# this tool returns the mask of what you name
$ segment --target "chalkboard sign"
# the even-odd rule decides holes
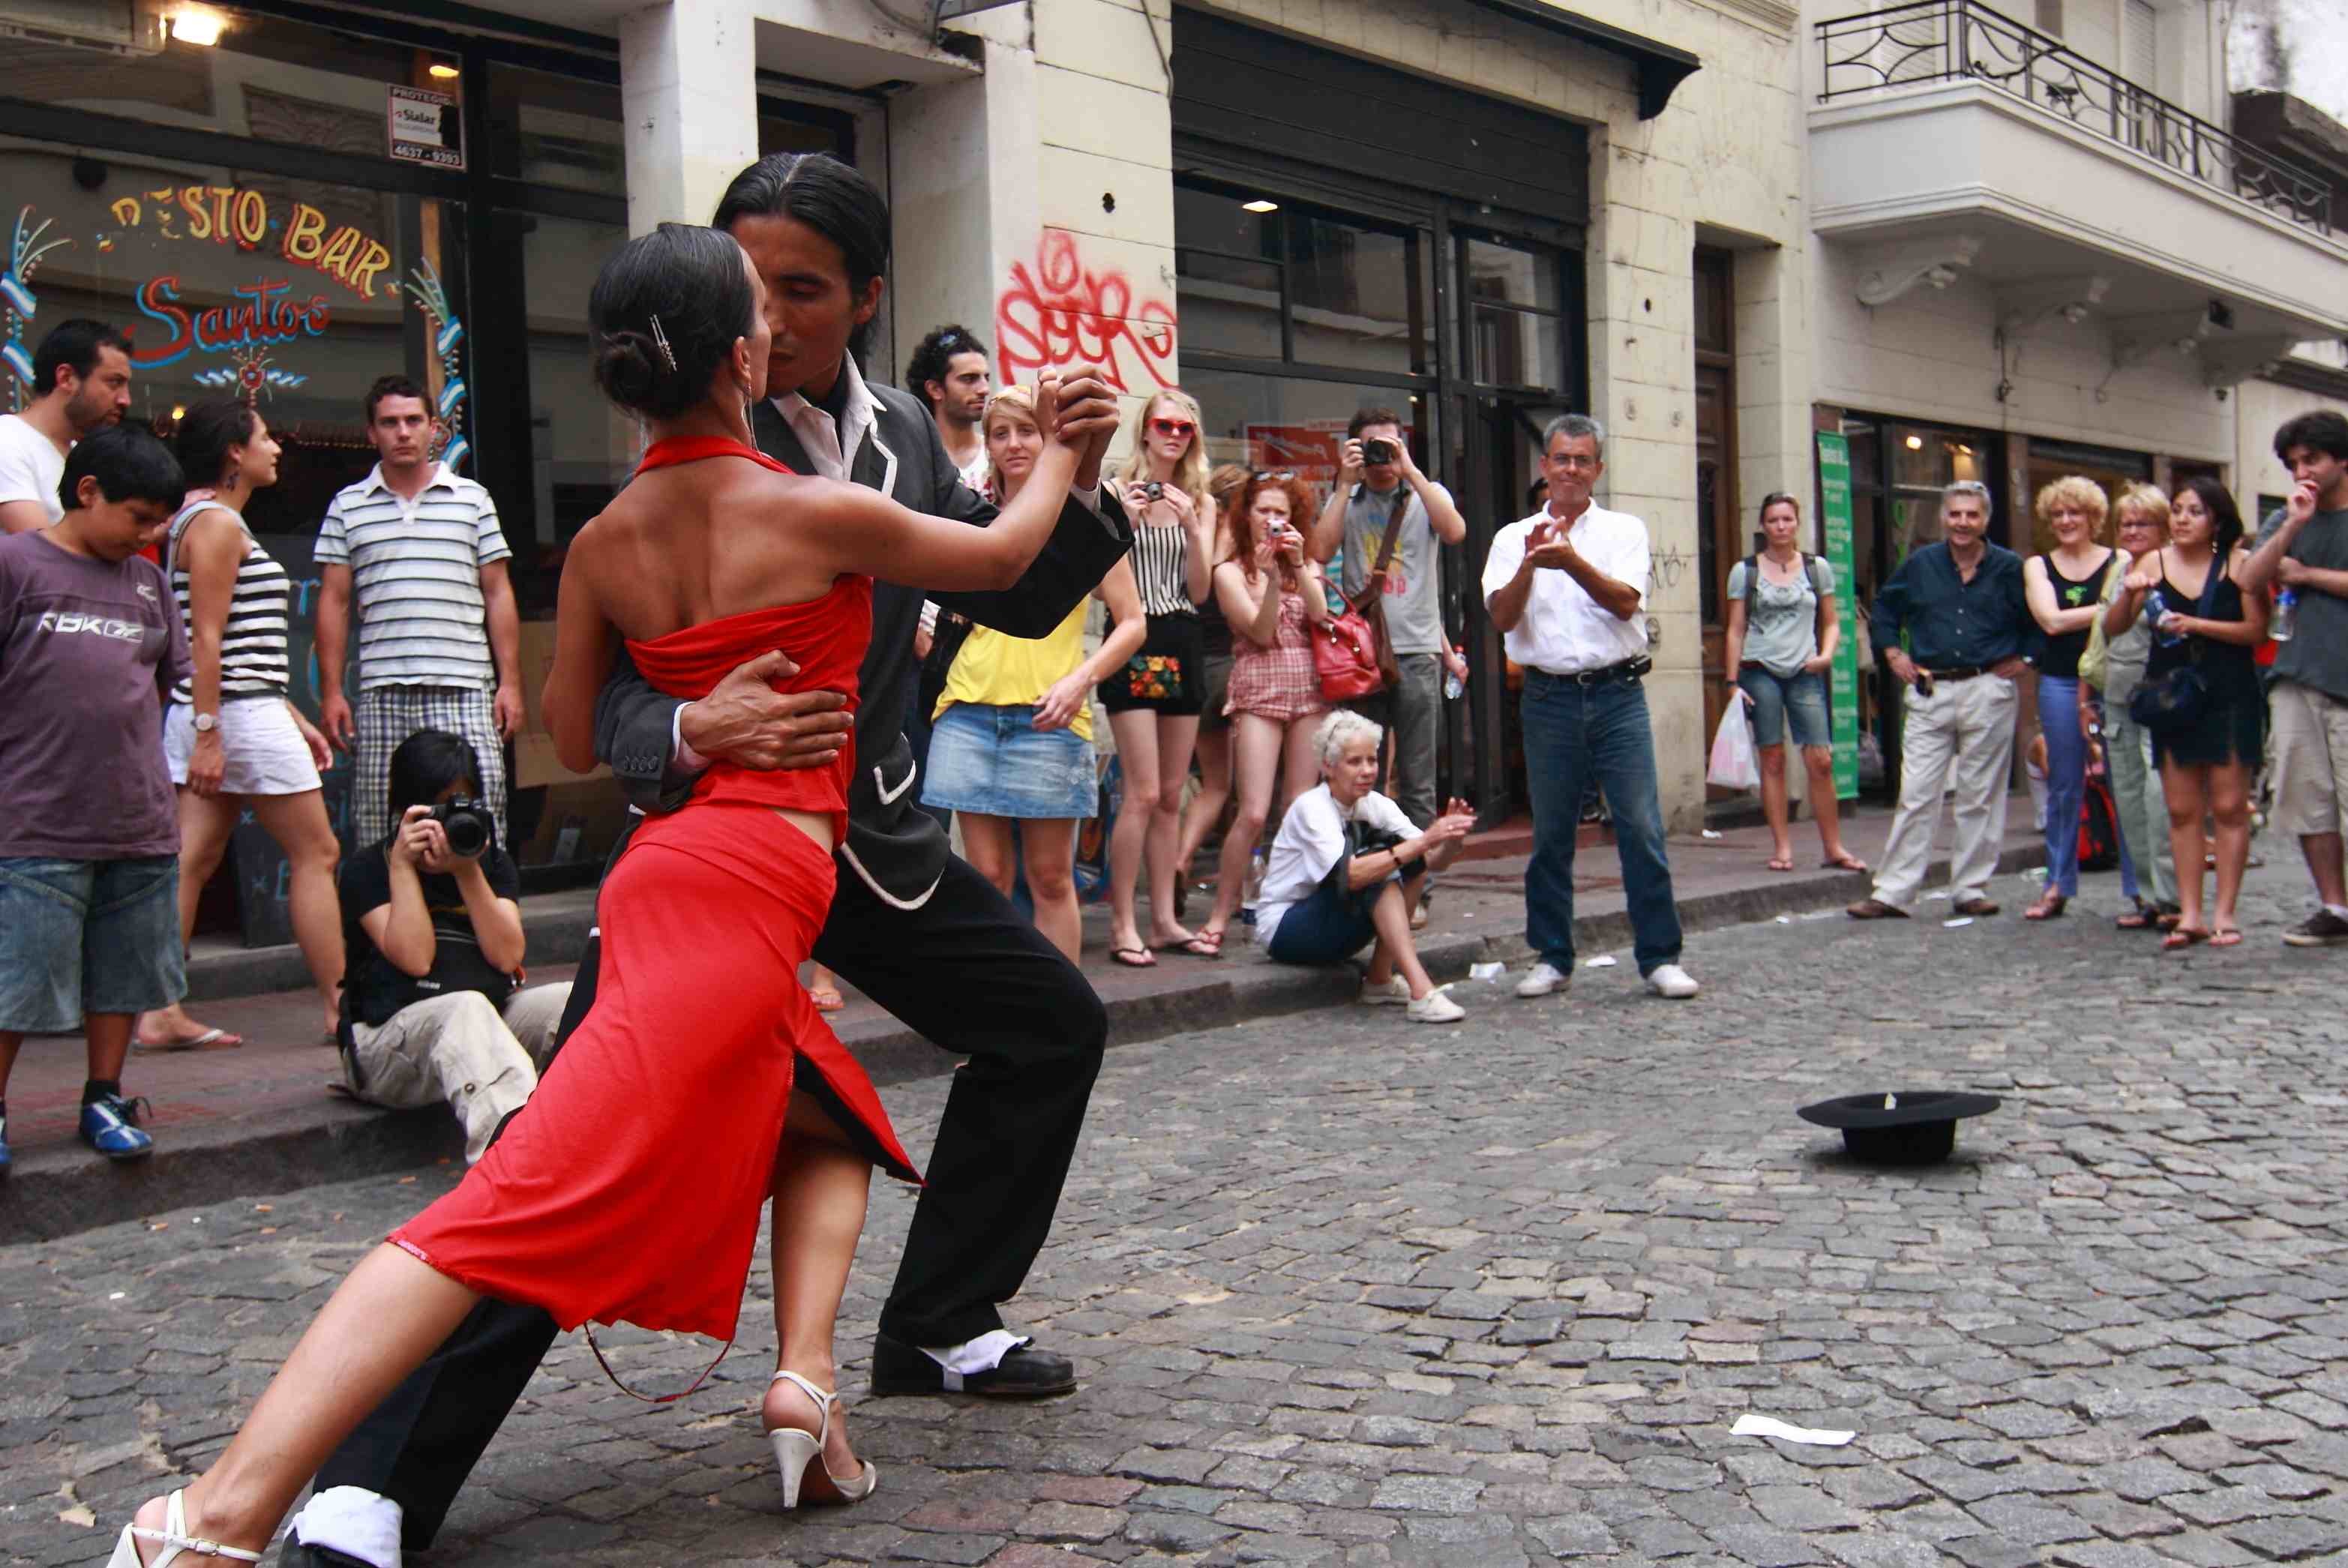
[[[242,940],[247,948],[282,944],[294,941],[289,906],[290,866],[282,850],[248,810],[233,830],[229,862],[236,882]],[[292,700],[314,723],[319,722],[319,685],[314,649],[314,630],[321,573],[314,559],[314,533],[257,535],[260,545],[285,569],[292,581],[288,644]],[[350,816],[348,797],[354,768],[349,753],[336,752],[332,769],[324,775],[324,801],[337,836],[348,853]],[[355,691],[355,664],[344,689]]]

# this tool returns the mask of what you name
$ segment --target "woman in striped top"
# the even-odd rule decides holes
[[[1197,605],[1208,596],[1217,513],[1206,488],[1208,470],[1199,405],[1185,393],[1169,387],[1147,401],[1134,423],[1132,451],[1118,480],[1136,538],[1130,559],[1148,626],[1141,650],[1099,685],[1099,696],[1109,715],[1122,770],[1123,797],[1110,841],[1112,959],[1131,967],[1153,966],[1155,948],[1169,947],[1213,957],[1179,922],[1175,908],[1181,799],[1199,727],[1204,684],[1204,649]],[[1133,903],[1143,861],[1149,871],[1150,936],[1142,941]]]
[[[224,856],[241,814],[249,810],[288,856],[292,925],[321,998],[325,1030],[335,1030],[344,962],[342,929],[334,876],[339,848],[324,804],[320,770],[330,764],[329,743],[289,701],[288,624],[291,582],[285,569],[259,546],[240,515],[252,492],[276,481],[280,449],[257,411],[234,401],[195,405],[181,418],[176,441],[182,469],[198,485],[173,521],[165,560],[189,640],[193,675],[172,692],[164,724],[165,750],[179,796],[180,839],[180,913],[183,942],[191,935],[201,893]],[[242,1039],[192,1021],[177,1004],[141,1018],[138,1038],[146,1048],[225,1048]]]

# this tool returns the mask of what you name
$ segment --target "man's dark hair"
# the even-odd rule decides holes
[[[212,399],[189,407],[180,422],[174,443],[179,464],[195,485],[209,487],[220,482],[230,449],[251,442],[261,421],[256,410],[236,400]]]
[[[1400,430],[1406,428],[1402,417],[1393,408],[1383,407],[1366,407],[1358,409],[1348,423],[1347,433],[1348,439],[1357,439],[1365,429],[1374,425],[1391,424]]]
[[[411,735],[393,751],[389,763],[388,798],[395,832],[399,820],[411,806],[434,804],[439,795],[451,785],[461,781],[478,788],[481,775],[478,754],[470,742],[457,735],[427,728]]]
[[[365,399],[365,421],[370,428],[376,418],[377,407],[381,401],[392,397],[413,397],[424,402],[427,417],[431,412],[431,403],[423,389],[404,374],[390,374],[380,377],[370,386]]]
[[[2245,527],[2235,500],[2228,490],[2215,479],[2206,476],[2195,476],[2183,480],[2178,489],[2194,492],[2210,514],[2213,525],[2212,545],[2215,560],[2221,567],[2245,534]],[[2300,444],[2308,444],[2303,438]]]
[[[77,441],[67,454],[59,488],[60,505],[68,510],[78,508],[78,484],[84,477],[96,478],[100,493],[110,502],[145,500],[177,510],[188,487],[180,464],[163,442],[143,427],[118,422]]]
[[[960,325],[948,325],[933,329],[916,346],[907,363],[904,387],[936,410],[928,392],[928,383],[933,380],[943,384],[949,373],[951,361],[956,356],[973,352],[987,358],[987,350],[976,335]]]
[[[2277,429],[2272,447],[2277,459],[2288,464],[2290,450],[2302,446],[2339,459],[2348,460],[2348,417],[2329,409],[2308,412],[2292,418]]]
[[[704,400],[736,343],[755,330],[755,297],[741,248],[729,234],[714,228],[664,222],[653,232],[629,241],[605,261],[590,293],[589,314],[596,382],[621,407],[654,418],[673,418]]]
[[[860,298],[873,279],[885,276],[892,245],[888,203],[876,186],[856,169],[826,153],[775,153],[764,157],[737,174],[724,191],[710,225],[729,233],[736,222],[746,217],[781,216],[798,222],[832,242],[842,253],[851,293]],[[872,324],[860,324],[850,337],[850,351],[862,357]]]
[[[88,378],[96,368],[102,349],[113,348],[129,356],[133,345],[123,333],[106,323],[88,318],[73,318],[60,323],[45,335],[35,353],[33,393],[44,397],[55,390],[60,367],[70,367],[78,378]]]

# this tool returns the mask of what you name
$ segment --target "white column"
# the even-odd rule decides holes
[[[620,28],[624,143],[630,232],[641,236],[663,222],[707,222],[728,181],[758,155],[756,106],[756,52],[751,0],[667,0],[622,15]]]

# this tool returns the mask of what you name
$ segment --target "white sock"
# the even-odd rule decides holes
[[[2326,903],[2322,907],[2325,911],[2344,921],[2348,921],[2348,906],[2337,904]]]

